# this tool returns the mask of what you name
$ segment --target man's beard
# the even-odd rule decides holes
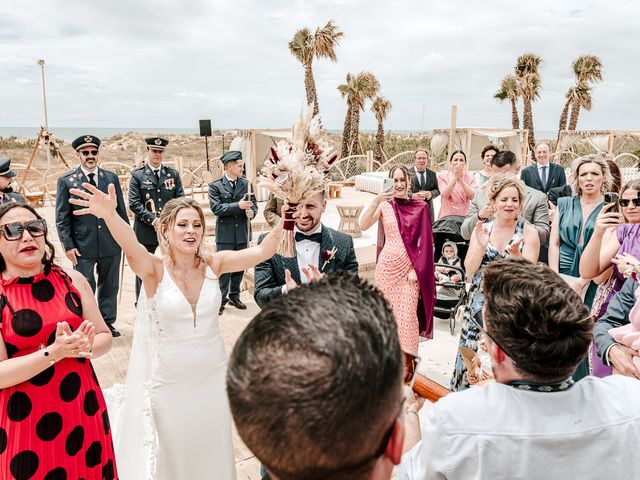
[[[5,194],[14,192],[13,191],[13,189],[10,184],[9,186],[5,187],[4,189],[0,189],[0,193],[1,192]]]

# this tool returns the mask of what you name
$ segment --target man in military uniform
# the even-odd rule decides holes
[[[11,185],[16,174],[16,173],[10,169],[11,159],[7,157],[0,157],[0,203],[13,202],[18,202],[27,203],[23,196],[13,191]]]
[[[121,336],[114,326],[117,315],[117,296],[119,288],[119,268],[121,260],[121,249],[112,236],[103,220],[91,215],[74,215],[74,211],[83,208],[69,203],[70,198],[81,198],[70,194],[70,188],[82,188],[83,183],[93,184],[102,192],[107,193],[109,184],[114,184],[117,198],[117,212],[128,224],[128,218],[122,192],[117,174],[98,167],[100,139],[91,135],[84,135],[73,141],[72,146],[76,151],[81,164],[78,168],[59,177],[57,183],[56,212],[56,223],[59,237],[66,254],[74,268],[86,277],[94,292],[97,290],[97,300],[101,314],[114,337]],[[93,271],[97,269],[97,289]]]
[[[184,195],[181,179],[177,170],[162,164],[165,149],[169,141],[158,137],[145,138],[147,149],[147,160],[144,165],[132,171],[129,189],[129,207],[135,216],[133,229],[138,240],[149,252],[153,253],[159,245],[156,230],[160,213],[164,205],[170,200]],[[136,276],[136,301],[141,287],[141,279]]]
[[[209,185],[209,195],[210,207],[216,217],[216,246],[218,251],[229,250],[241,250],[247,248],[251,240],[250,221],[258,211],[254,194],[248,195],[248,182],[243,176],[244,162],[241,151],[228,151],[221,158],[225,171],[223,176]],[[220,275],[219,281],[222,295],[221,314],[227,302],[239,309],[243,310],[248,307],[239,300],[240,286],[243,276],[243,271]]]

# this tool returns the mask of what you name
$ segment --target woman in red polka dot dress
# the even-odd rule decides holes
[[[111,335],[99,312],[93,293],[84,277],[76,271],[66,271],[53,263],[54,247],[48,242],[46,224],[32,207],[18,203],[8,203],[0,207],[0,415],[0,479],[5,480],[71,480],[118,479],[108,416],[103,396],[90,360],[107,352],[111,346]]]

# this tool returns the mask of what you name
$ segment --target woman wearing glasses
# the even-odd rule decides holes
[[[111,350],[112,337],[100,314],[94,295],[86,279],[76,271],[63,269],[53,262],[54,248],[49,241],[46,223],[31,206],[17,203],[0,205],[0,309],[0,479],[57,479],[61,478],[116,479],[117,475],[108,414],[103,396],[90,360]]]
[[[480,335],[480,330],[476,325],[483,325],[482,316],[482,309],[484,301],[481,291],[484,268],[492,262],[502,258],[521,257],[533,262],[537,261],[539,253],[539,237],[535,228],[525,222],[521,216],[525,198],[524,187],[516,177],[510,174],[498,174],[491,178],[487,187],[489,202],[495,209],[495,218],[487,223],[478,222],[471,236],[469,248],[465,261],[465,268],[468,275],[473,275],[468,306],[465,310],[465,320],[461,333],[459,348],[451,381],[451,390],[456,391],[469,387],[466,364],[463,359],[463,352],[477,352]]]
[[[611,299],[621,288],[625,281],[624,273],[626,263],[625,254],[640,258],[640,180],[631,180],[624,185],[620,192],[620,198],[618,202],[605,205],[596,218],[594,233],[586,246],[580,261],[580,276],[584,278],[593,278],[600,277],[605,288],[599,290],[603,297],[600,303],[597,297],[594,306],[598,311],[592,310],[592,315],[598,320],[605,312]],[[611,367],[604,366],[594,351],[592,356],[593,374],[602,377],[611,374]],[[610,352],[611,362],[614,366],[625,359],[619,357],[623,353],[613,348]]]

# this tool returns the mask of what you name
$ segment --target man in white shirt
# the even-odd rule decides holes
[[[295,226],[295,256],[290,258],[277,255],[255,267],[254,272],[254,298],[261,308],[269,301],[301,284],[316,280],[324,273],[347,272],[358,274],[358,266],[352,238],[346,234],[322,225],[321,218],[326,208],[326,201],[323,191],[310,196],[299,203],[297,209],[298,214]],[[260,237],[259,242],[264,238],[265,234]]]
[[[450,479],[489,479],[640,478],[640,457],[636,452],[640,439],[640,381],[616,375],[605,378],[587,377],[574,384],[571,375],[588,351],[592,336],[592,322],[589,312],[580,299],[559,276],[542,264],[534,265],[524,259],[508,259],[489,264],[484,273],[484,325],[495,381],[484,386],[448,395],[433,406],[423,427],[420,441],[418,417],[415,413],[416,399],[410,400],[405,418],[406,442],[398,480]]]

